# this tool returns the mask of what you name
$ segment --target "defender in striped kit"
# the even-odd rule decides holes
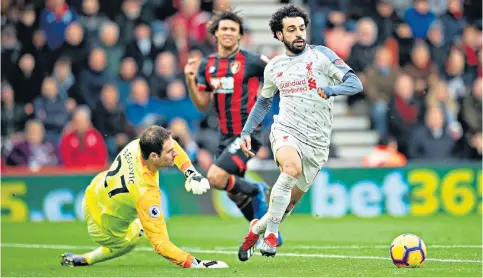
[[[221,190],[226,190],[229,196],[241,210],[246,219],[251,220],[262,217],[266,212],[268,207],[265,196],[267,189],[266,183],[250,183],[243,179],[249,158],[245,156],[240,148],[240,134],[251,110],[255,104],[259,87],[263,80],[264,70],[268,60],[265,56],[244,51],[239,48],[239,42],[244,31],[242,19],[234,12],[226,10],[215,14],[208,31],[217,38],[218,52],[205,58],[200,62],[191,58],[185,68],[185,74],[191,99],[199,111],[205,111],[209,108],[212,98],[218,116],[221,135],[215,162],[209,170],[207,176],[212,186]],[[262,141],[259,126],[254,133],[253,147],[255,152],[261,147]]]

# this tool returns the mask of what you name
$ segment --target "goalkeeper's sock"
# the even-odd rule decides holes
[[[133,250],[135,246],[136,245],[130,245],[128,246],[123,248],[117,249],[111,249],[104,247],[100,247],[90,252],[83,255],[86,259],[87,263],[90,265],[111,259],[116,258],[125,254]]]
[[[240,193],[245,194],[251,197],[256,196],[259,192],[259,190],[257,186],[251,183],[250,183],[239,177],[234,175],[230,175],[227,182],[225,189],[227,191],[234,194]]]
[[[297,179],[285,173],[281,173],[272,190],[270,197],[270,206],[268,212],[267,227],[265,232],[265,236],[268,236],[271,232],[278,236],[278,230],[280,223],[287,208],[290,202],[291,195],[291,191],[293,187],[296,183]]]

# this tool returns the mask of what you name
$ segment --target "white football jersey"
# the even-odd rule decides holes
[[[326,100],[318,96],[317,89],[340,84],[345,74],[352,69],[329,48],[322,46],[313,46],[307,45],[306,49],[298,55],[280,55],[272,59],[265,68],[264,75],[264,84],[260,95],[266,98],[272,98],[278,89],[280,96],[280,110],[278,115],[274,116],[274,128],[282,130],[291,134],[299,140],[315,147],[329,148],[333,115],[333,97]]]

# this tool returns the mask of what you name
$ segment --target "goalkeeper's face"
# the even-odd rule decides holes
[[[170,167],[174,166],[174,160],[177,155],[177,153],[174,149],[174,143],[172,138],[170,137],[169,139],[164,142],[163,148],[161,152],[157,157],[156,159],[156,163],[160,168],[163,167]]]
[[[305,49],[306,45],[306,28],[305,23],[302,17],[287,17],[282,20],[283,30],[277,33],[278,39],[284,43],[286,48],[290,53],[295,54],[299,54]]]

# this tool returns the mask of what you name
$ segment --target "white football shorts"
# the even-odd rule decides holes
[[[329,154],[329,149],[327,148],[319,149],[321,148],[315,148],[301,141],[291,134],[276,127],[274,124],[271,129],[270,138],[271,146],[274,156],[279,149],[284,146],[291,146],[296,149],[301,159],[302,165],[302,172],[301,176],[297,182],[297,186],[302,192],[307,192],[323,166],[327,162]]]

